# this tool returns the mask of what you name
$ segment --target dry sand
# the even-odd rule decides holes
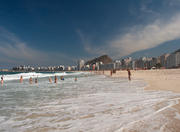
[[[161,70],[135,70],[137,71],[132,70],[131,72],[132,76],[132,80],[135,79],[140,79],[146,81],[148,85],[145,89],[148,90],[164,90],[169,91],[176,92],[180,93],[180,69],[165,69]],[[128,76],[127,71],[116,71],[116,73],[114,73],[113,72],[112,77],[123,77],[128,78]],[[108,76],[110,76],[110,71],[104,71],[104,74]],[[102,74],[103,74],[103,71],[99,72]]]

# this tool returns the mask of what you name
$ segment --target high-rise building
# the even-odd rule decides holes
[[[177,66],[177,62],[176,59],[177,61],[176,57],[177,59],[176,55],[177,57],[176,53],[174,53],[170,54],[167,58],[166,64],[166,68],[172,68]]]
[[[163,55],[162,55],[158,58],[160,58],[160,63],[162,67],[166,67],[166,65],[167,57],[171,54],[165,54]]]
[[[180,52],[176,52],[176,67],[180,67]]]
[[[78,67],[77,65],[78,69],[78,70],[82,70],[83,67],[85,63],[85,61],[81,59],[78,61]]]

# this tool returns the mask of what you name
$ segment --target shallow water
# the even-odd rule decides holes
[[[93,75],[85,73],[71,73],[67,74],[63,73],[65,76],[65,81],[58,81],[58,84],[49,84],[47,76],[54,76],[54,74],[45,75],[42,72],[38,79],[38,84],[29,85],[28,80],[24,80],[23,84],[20,84],[19,81],[14,78],[10,75],[6,76],[14,79],[5,80],[5,85],[0,88],[0,131],[10,132],[11,131],[15,132],[48,131],[77,132],[81,131],[86,132],[86,131],[99,132],[119,132],[127,130],[133,126],[134,129],[144,132],[160,131],[162,124],[170,121],[162,115],[162,111],[169,110],[174,114],[178,121],[179,114],[170,107],[178,103],[178,99],[180,99],[180,95],[169,92],[155,91],[144,91],[143,89],[146,84],[140,80],[135,80],[128,82],[126,78],[110,78],[100,75]],[[78,76],[78,82],[74,81],[74,76]],[[148,128],[143,122],[145,122],[149,124]],[[26,73],[27,78],[32,75]],[[12,76],[18,78],[16,74]],[[156,123],[152,124],[152,119]],[[38,76],[34,72],[34,76]]]

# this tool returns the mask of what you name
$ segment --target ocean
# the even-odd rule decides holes
[[[142,80],[133,80],[129,82],[126,78],[110,78],[103,75],[97,75],[86,72],[74,72],[65,73],[67,72],[57,73],[38,73],[32,72],[30,73],[7,73],[4,77],[4,85],[0,87],[0,132],[124,132],[128,131],[149,132],[161,130],[162,132],[164,128],[162,126],[171,120],[164,115],[164,111],[174,113],[174,118],[180,119],[180,115],[171,106],[178,104],[178,100],[180,99],[180,94],[164,91],[145,91],[144,87],[148,85]],[[48,78],[51,76],[54,81],[55,74],[58,78],[58,84],[49,83]],[[38,78],[38,83],[29,84],[29,77]],[[21,75],[22,75],[24,79],[22,84],[18,82]],[[60,80],[60,76],[64,76],[65,80]],[[73,80],[77,76],[77,81]]]

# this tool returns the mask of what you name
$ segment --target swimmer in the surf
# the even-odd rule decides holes
[[[49,78],[49,82],[52,83],[52,80],[50,76]]]
[[[54,79],[54,83],[57,83],[57,76],[55,75]]]
[[[3,74],[1,77],[1,86],[3,86],[4,80]]]
[[[32,84],[32,77],[29,78],[29,83]]]
[[[64,80],[64,76],[61,76],[60,79],[63,80]]]
[[[37,85],[38,81],[38,78],[39,77],[35,78],[35,82]]]
[[[75,79],[75,83],[77,81],[77,77],[75,77],[74,81]]]
[[[24,82],[23,81],[23,76],[21,74],[20,79],[20,83]]]

